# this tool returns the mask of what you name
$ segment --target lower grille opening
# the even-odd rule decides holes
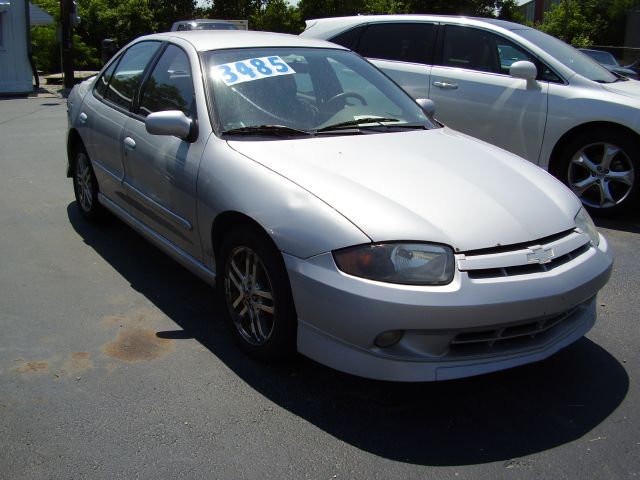
[[[516,349],[538,341],[542,342],[549,336],[554,334],[555,329],[561,325],[567,325],[578,318],[573,314],[581,307],[576,307],[566,312],[552,317],[540,319],[522,324],[476,331],[457,333],[450,343],[448,356],[464,356],[485,353],[489,350],[502,351]]]

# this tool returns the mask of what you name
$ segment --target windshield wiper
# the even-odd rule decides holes
[[[281,125],[270,125],[267,124],[263,125],[258,125],[235,128],[223,131],[222,134],[252,135],[261,135],[284,136],[298,135],[313,136],[316,131],[309,131]]]
[[[337,130],[354,127],[360,126],[363,124],[377,124],[376,127],[380,126],[387,127],[383,122],[399,122],[400,120],[394,118],[378,117],[365,117],[347,121],[338,123],[321,128],[316,131],[319,132],[324,132],[333,130]]]

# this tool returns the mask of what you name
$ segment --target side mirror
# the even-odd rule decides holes
[[[512,64],[510,68],[510,75],[516,78],[521,78],[527,80],[535,80],[537,76],[537,68],[532,62],[528,61],[517,61]]]
[[[420,98],[422,99],[416,99],[416,103],[420,106],[425,113],[430,116],[434,116],[435,112],[435,104],[432,100],[428,99]]]
[[[195,141],[196,131],[196,127],[194,121],[188,117],[183,112],[176,110],[151,113],[145,118],[145,125],[147,132],[153,135],[171,135],[182,139],[191,142]]]

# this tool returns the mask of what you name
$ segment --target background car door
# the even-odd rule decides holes
[[[532,81],[511,77],[508,70],[515,60],[536,60],[528,55],[525,50],[514,43],[500,36],[478,28],[453,25],[445,25],[440,49],[436,57],[436,62],[431,71],[431,82],[430,97],[436,104],[436,117],[448,126],[508,150],[537,164],[546,125],[548,83],[544,81]]]
[[[196,213],[196,182],[199,165],[207,135],[201,135],[192,143],[170,135],[151,135],[146,131],[144,118],[152,112],[179,110],[195,121],[196,111],[193,80],[188,55],[176,45],[169,44],[162,54],[141,89],[138,114],[126,122],[123,136],[125,171],[124,183],[127,195],[136,217],[150,228],[176,246],[198,260],[202,259],[202,250],[199,238]]]
[[[101,193],[109,198],[123,208],[127,206],[123,199],[121,183],[124,177],[123,150],[123,127],[131,114],[132,101],[139,82],[145,69],[162,43],[155,41],[135,43],[109,66],[97,80],[93,92],[86,96],[80,114],[80,123],[86,125],[86,134],[83,138],[100,185]]]
[[[384,23],[369,25],[357,41],[356,52],[367,58],[410,93],[415,98],[428,98],[430,86],[430,76],[436,36],[436,25],[432,23]]]

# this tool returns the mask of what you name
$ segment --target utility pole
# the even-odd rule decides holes
[[[61,40],[62,62],[64,82],[64,87],[68,89],[72,88],[74,84],[73,40],[71,16],[73,4],[73,0],[60,0],[61,22]]]

